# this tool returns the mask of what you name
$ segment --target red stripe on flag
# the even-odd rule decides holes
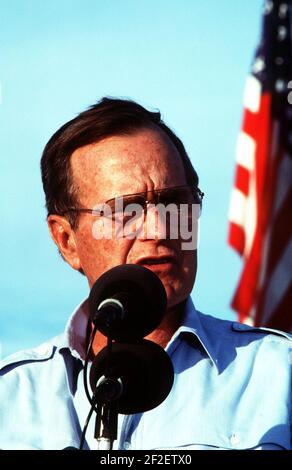
[[[238,255],[243,255],[244,250],[245,246],[245,233],[243,228],[233,222],[230,222],[230,228],[228,238],[228,243],[240,254]]]
[[[247,196],[249,192],[249,188],[250,174],[248,170],[240,165],[237,165],[235,181],[235,187],[241,191],[241,192]]]

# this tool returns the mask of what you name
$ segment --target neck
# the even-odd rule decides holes
[[[167,344],[170,340],[173,335],[180,325],[182,321],[184,313],[185,307],[185,302],[183,302],[168,310],[167,311],[162,321],[158,327],[149,335],[145,338],[154,342],[164,348],[165,348]]]
[[[183,302],[168,310],[159,326],[152,333],[148,335],[145,339],[152,341],[157,344],[164,348],[170,340],[173,335],[180,325],[182,321],[184,313],[185,307],[185,302]],[[95,337],[92,348],[93,354],[94,355],[98,354],[107,344],[107,338],[98,331],[97,330]]]

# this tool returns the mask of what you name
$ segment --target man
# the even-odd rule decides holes
[[[256,328],[217,319],[197,312],[190,298],[195,279],[197,263],[196,245],[191,249],[182,249],[184,234],[181,230],[178,237],[170,236],[169,228],[162,234],[166,219],[158,225],[155,204],[159,201],[188,206],[188,218],[193,206],[201,204],[202,194],[198,187],[198,179],[181,141],[161,120],[159,113],[152,113],[135,103],[127,100],[104,99],[58,130],[47,144],[42,157],[42,175],[48,213],[48,225],[52,236],[64,260],[87,277],[90,288],[104,272],[118,265],[129,263],[144,266],[158,275],[167,292],[167,311],[161,324],[148,338],[166,349],[174,365],[175,377],[173,388],[164,402],[156,408],[143,414],[119,417],[118,439],[113,447],[119,449],[286,449],[291,448],[291,338],[285,333]],[[15,354],[1,364],[1,417],[0,446],[5,449],[60,449],[70,446],[78,447],[82,430],[90,407],[84,392],[82,372],[90,327],[86,300],[73,314],[64,334],[35,349]],[[127,201],[143,201],[143,214],[133,220],[133,236],[115,229],[109,237],[108,228],[121,222],[124,230],[125,214],[120,219],[114,208],[108,225],[106,209],[116,207],[117,201],[123,198]],[[97,354],[106,343],[105,337],[98,333],[93,344],[93,353]],[[85,448],[96,449],[92,427],[88,429]],[[145,231],[146,221],[154,215],[154,222]],[[11,396],[10,405],[5,406]]]

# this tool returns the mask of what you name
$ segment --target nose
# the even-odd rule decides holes
[[[166,224],[165,216],[162,213],[161,208],[155,204],[151,202],[147,201],[145,202],[143,220],[140,233],[138,238],[143,241],[150,240],[166,239],[167,235]]]

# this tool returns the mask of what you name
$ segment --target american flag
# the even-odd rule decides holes
[[[241,276],[231,305],[238,313],[239,321],[255,325],[261,325],[288,331],[292,331],[292,146],[292,64],[291,35],[292,1],[275,0],[265,2],[264,7],[261,39],[254,58],[251,73],[247,80],[244,101],[244,111],[242,128],[238,140],[235,179],[234,187],[232,191],[229,218],[229,244],[243,257],[243,266]]]

